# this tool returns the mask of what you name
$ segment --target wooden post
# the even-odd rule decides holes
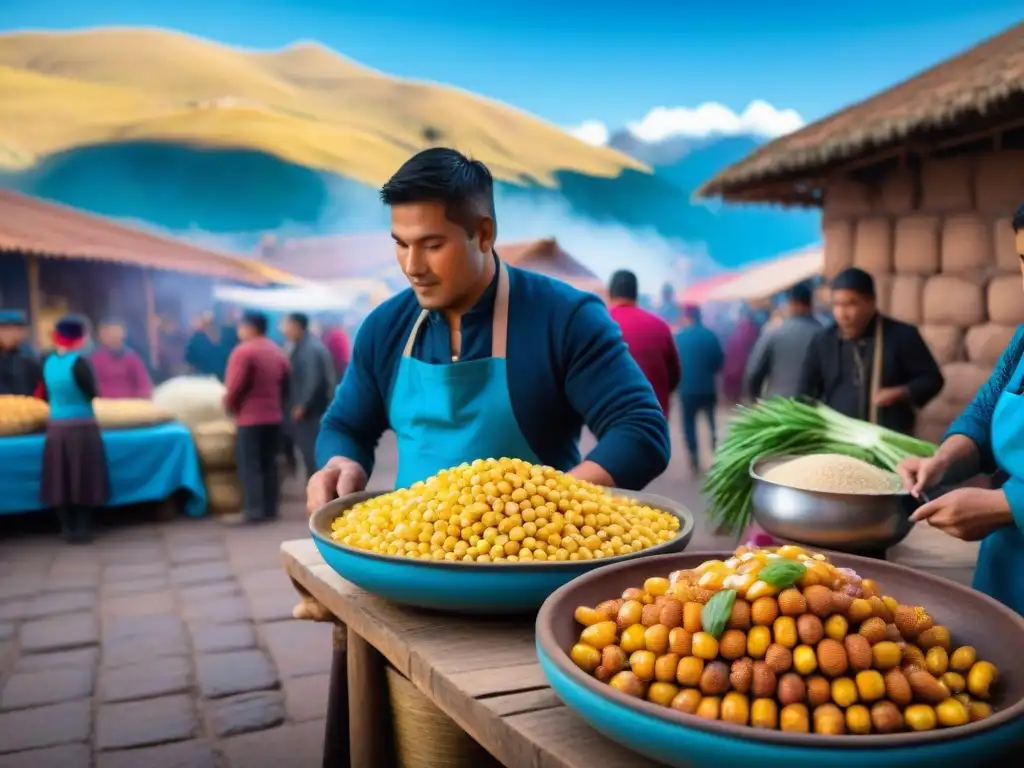
[[[42,303],[39,282],[39,266],[38,257],[34,254],[24,254],[28,287],[29,309],[29,320],[36,349],[41,351],[45,345],[45,341],[42,337],[41,319]]]
[[[351,763],[350,759],[348,683],[347,656],[347,629],[345,625],[335,622],[333,626],[333,652],[329,684],[322,768],[350,768]]]
[[[384,658],[379,651],[352,629],[348,627],[347,638],[347,661],[350,763],[353,768],[386,768],[391,764],[388,746],[389,723],[388,694]]]
[[[141,269],[146,312],[146,323],[148,339],[150,365],[154,371],[159,367],[159,331],[154,292],[151,273],[150,269]]]

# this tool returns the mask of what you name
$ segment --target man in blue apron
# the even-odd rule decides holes
[[[960,488],[941,495],[920,507],[911,519],[925,521],[953,536],[968,541],[982,540],[973,586],[1024,616],[1024,493],[1024,329],[1023,325],[1016,333],[990,377],[961,415],[951,426],[935,456],[928,459],[908,459],[898,467],[905,486],[916,496],[939,484],[955,484],[983,471],[996,468],[1007,478],[1000,488]],[[1024,208],[1022,204],[1011,221],[1024,274]]]
[[[590,482],[640,490],[665,470],[671,452],[667,422],[651,387],[639,369],[601,299],[549,277],[505,265],[494,250],[496,231],[492,176],[485,166],[450,149],[432,148],[411,157],[381,189],[381,198],[391,209],[391,224],[398,260],[412,287],[383,303],[368,316],[356,338],[349,366],[322,423],[315,456],[321,468],[309,482],[306,501],[311,512],[334,497],[362,490],[373,468],[375,448],[382,433],[389,428],[396,433],[399,461],[396,487],[406,487],[449,467],[480,458],[510,457],[553,466]],[[598,445],[582,460],[577,442],[584,424],[598,437]]]

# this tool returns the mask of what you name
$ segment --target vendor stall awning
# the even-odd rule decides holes
[[[105,218],[8,190],[0,190],[0,251],[26,253],[44,257],[104,261],[138,267],[174,271],[256,285],[296,282],[296,278],[279,269],[253,263],[248,259],[195,246],[183,241],[165,237],[121,224]]]
[[[805,280],[821,275],[823,270],[823,249],[816,245],[796,252],[755,265],[738,274],[735,279],[727,281],[710,291],[705,298],[707,302],[749,301],[770,298]]]
[[[726,272],[689,284],[677,297],[677,302],[681,304],[694,304],[699,305],[707,301],[710,294],[718,288],[738,279],[740,275],[734,272]]]

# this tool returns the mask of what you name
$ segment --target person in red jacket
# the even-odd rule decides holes
[[[670,396],[680,384],[681,376],[680,360],[671,329],[664,320],[638,306],[638,279],[631,271],[619,270],[612,276],[609,286],[610,310],[611,316],[619,325],[630,352],[654,390],[659,403],[667,418],[669,411]]]
[[[238,428],[236,449],[238,474],[242,489],[242,513],[220,517],[223,523],[230,524],[271,520],[277,517],[280,488],[277,460],[282,438],[283,407],[288,393],[289,363],[285,352],[266,336],[268,324],[267,316],[258,312],[247,312],[239,323],[238,334],[241,341],[233,350],[228,360],[225,385],[224,408],[235,420]]]

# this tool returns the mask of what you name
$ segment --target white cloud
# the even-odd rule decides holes
[[[654,107],[639,121],[630,122],[626,128],[638,139],[651,143],[659,142],[673,137],[704,138],[714,135],[751,135],[773,138],[795,131],[804,125],[804,119],[794,109],[779,109],[762,100],[754,100],[739,114],[721,103],[707,102],[695,108],[681,107]],[[590,144],[606,144],[611,133],[608,127],[599,121],[590,120],[570,130],[571,134]]]
[[[609,140],[610,136],[610,132],[608,128],[603,122],[595,120],[588,120],[573,128],[569,129],[570,133],[586,143],[597,146],[604,146]]]

